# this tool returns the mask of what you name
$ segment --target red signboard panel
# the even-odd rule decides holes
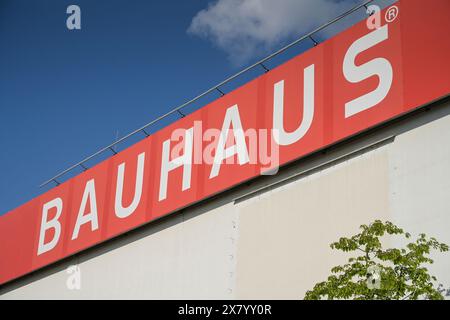
[[[75,253],[209,197],[344,139],[447,95],[450,90],[450,42],[446,40],[450,31],[450,23],[447,16],[450,11],[450,0],[433,0],[426,3],[420,0],[399,1],[381,13],[381,26],[370,30],[364,20],[344,32],[289,61],[206,106],[20,207],[0,217],[0,285]]]
[[[74,185],[72,193],[72,200],[73,205],[66,224],[64,243],[67,243],[64,254],[71,254],[81,250],[93,244],[101,241],[102,237],[100,226],[105,224],[104,219],[108,211],[106,205],[108,201],[107,195],[109,195],[108,188],[108,174],[111,162],[104,162],[76,177],[77,181]],[[85,221],[87,222],[82,224],[79,223]]]
[[[331,87],[333,100],[333,141],[337,141],[350,135],[370,127],[405,111],[405,107],[403,103],[402,50],[402,43],[400,31],[401,19],[400,15],[397,19],[377,30],[367,33],[367,28],[356,28],[354,32],[355,38],[351,39],[344,33],[335,37],[331,43],[333,55],[342,57],[341,61],[345,61],[345,55],[350,56],[349,51],[356,39],[367,39],[366,43],[374,45],[358,54],[353,61],[349,61],[348,71],[344,71],[346,62],[335,61],[333,65],[333,83]],[[346,114],[346,109],[351,111],[351,103],[359,101],[357,99],[369,101],[360,103],[369,107],[354,115]],[[354,48],[365,49],[367,45],[361,44]],[[386,82],[387,92],[377,89],[383,87]],[[381,101],[370,107],[370,101],[377,102],[379,98]],[[392,77],[389,81],[389,71]],[[369,70],[370,64],[374,67]],[[353,83],[348,80],[358,81]]]
[[[264,83],[264,96],[261,104],[264,120],[262,127],[268,130],[274,127],[274,115],[278,115],[277,127],[281,131],[292,134],[296,141],[289,144],[284,143],[280,144],[275,136],[271,134],[270,146],[278,146],[279,163],[284,164],[310,153],[329,143],[325,139],[324,121],[327,117],[331,117],[332,113],[327,113],[327,108],[332,106],[325,106],[325,97],[330,94],[331,87],[325,86],[325,43],[306,52],[299,57],[291,60],[268,73],[260,81]],[[314,81],[307,81],[309,76],[314,76]],[[279,132],[279,139],[283,139],[283,133]],[[310,84],[314,84],[314,89],[310,88]],[[305,103],[309,99],[314,99],[309,103]],[[307,115],[312,111],[311,118]],[[282,93],[284,99],[279,99]],[[293,134],[297,129],[298,135]]]

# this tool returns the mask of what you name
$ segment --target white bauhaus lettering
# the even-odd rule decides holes
[[[301,139],[308,131],[313,121],[314,115],[314,107],[315,103],[314,98],[315,91],[314,82],[315,75],[314,77],[315,68],[313,64],[304,69],[303,118],[298,128],[294,131],[289,133],[285,131],[283,123],[284,121],[284,79],[274,85],[274,92],[273,125],[273,137],[277,144],[280,145],[286,146],[294,143]]]
[[[145,152],[138,155],[137,166],[136,179],[134,196],[131,204],[127,208],[123,207],[122,201],[124,180],[125,163],[120,164],[118,167],[117,181],[116,186],[115,209],[115,213],[117,217],[121,218],[125,218],[131,215],[135,211],[139,204],[141,197],[142,193],[144,172],[145,160]]]
[[[170,160],[170,139],[165,140],[163,144],[161,171],[159,194],[159,201],[166,199],[167,195],[168,180],[168,176],[169,172],[179,167],[183,166],[183,172],[182,191],[188,190],[191,186],[192,157],[193,155],[193,127],[185,131],[184,140],[184,151],[183,155],[177,158]]]
[[[37,255],[40,255],[53,249],[57,244],[59,240],[61,232],[61,225],[58,219],[60,218],[63,208],[63,202],[61,198],[56,198],[53,200],[48,202],[43,205],[41,222],[39,238]],[[45,235],[48,229],[54,229],[54,234],[52,240],[45,244]],[[55,208],[56,212],[55,216],[51,220],[47,220],[49,210]]]
[[[235,105],[227,109],[216,150],[213,163],[212,169],[209,177],[210,179],[218,176],[222,162],[224,160],[237,154],[239,164],[242,165],[249,162],[249,156],[244,134],[239,113],[238,105]],[[235,144],[225,149],[226,144],[231,125],[233,128],[232,132],[234,136]]]
[[[91,225],[91,231],[94,231],[98,229],[98,219],[97,204],[95,186],[95,180],[91,178],[86,184],[79,210],[76,222],[71,239],[73,240],[78,238],[80,228],[83,224],[90,223]],[[90,212],[84,215],[88,202],[89,201]]]
[[[345,117],[348,118],[356,114],[372,107],[381,102],[387,95],[391,87],[393,79],[393,71],[391,63],[386,58],[376,58],[359,66],[355,65],[355,59],[358,54],[388,39],[388,25],[385,25],[377,29],[357,40],[350,46],[344,58],[343,67],[343,73],[346,79],[352,83],[357,83],[376,75],[379,79],[379,86],[373,91],[355,99],[345,104]]]

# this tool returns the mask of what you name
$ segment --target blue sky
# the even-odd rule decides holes
[[[297,23],[276,25],[266,10],[258,11],[255,17],[252,7],[231,5],[225,1],[253,4],[261,0],[180,1],[106,0],[0,0],[0,214],[5,213],[47,190],[38,186],[44,181],[102,147],[114,141],[117,135],[122,136],[161,115],[219,82],[248,64],[326,21],[355,5],[358,0],[294,0],[305,5],[297,13],[302,16]],[[81,7],[81,30],[67,30],[66,25],[66,9],[71,3]],[[272,66],[309,48],[311,44],[306,42],[267,65]],[[262,70],[256,70],[223,90],[229,90],[259,74]],[[342,29],[365,16],[362,10],[340,25]],[[211,95],[185,111],[188,112],[203,105],[217,96]],[[322,40],[338,30],[333,28],[317,36]],[[153,131],[176,119],[172,117],[159,126],[154,126]],[[118,147],[120,151],[136,139]],[[293,5],[292,0],[284,0],[286,6]],[[249,19],[258,23],[248,25]],[[278,16],[283,18],[283,11],[279,11]],[[231,19],[231,23],[220,25]],[[110,155],[106,154],[97,161]]]

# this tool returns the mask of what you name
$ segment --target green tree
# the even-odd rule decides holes
[[[431,250],[438,250],[445,253],[449,248],[446,244],[440,243],[434,238],[429,238],[424,234],[420,234],[416,241],[408,244],[403,248],[396,248],[384,249],[380,240],[384,235],[398,235],[409,239],[411,235],[390,222],[384,222],[377,220],[368,226],[363,224],[360,228],[361,232],[349,238],[340,238],[338,242],[332,243],[330,248],[347,252],[357,252],[361,255],[350,258],[347,264],[331,268],[331,274],[327,280],[316,284],[313,289],[306,293],[305,299],[309,300],[324,299],[355,299],[359,300],[372,299],[393,300],[408,299],[412,300],[421,299],[443,299],[442,294],[434,286],[433,281],[438,280],[430,274],[424,264],[432,264],[433,260],[428,257]]]

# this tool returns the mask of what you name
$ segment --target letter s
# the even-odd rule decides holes
[[[388,39],[388,24],[378,29],[377,29],[357,40],[350,46],[344,58],[343,67],[343,72],[345,77],[349,82],[354,83],[360,82],[372,76],[377,75],[379,79],[379,86],[373,91],[355,99],[345,104],[345,117],[348,118],[360,112],[370,108],[381,102],[387,95],[391,87],[393,79],[393,71],[391,63],[386,58],[376,58],[366,63],[359,66],[355,66],[355,59],[358,54]]]

